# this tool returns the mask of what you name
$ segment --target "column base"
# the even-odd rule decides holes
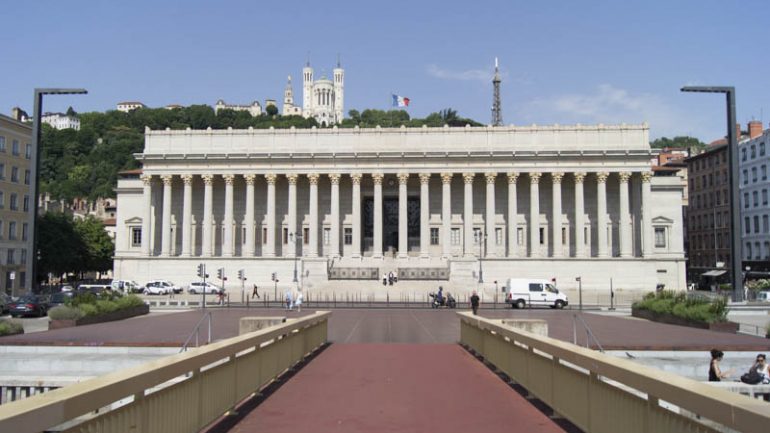
[[[371,257],[374,259],[383,259],[384,257],[382,253],[380,253],[374,252]]]
[[[350,257],[355,259],[359,259],[363,256],[359,253],[352,253]]]
[[[430,259],[430,256],[428,252],[421,252],[419,257],[421,258],[419,259]]]
[[[409,257],[407,253],[398,253],[397,258],[402,259],[407,259]]]

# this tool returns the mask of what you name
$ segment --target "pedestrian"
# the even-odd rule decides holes
[[[383,274],[382,279],[383,285],[386,286],[387,286],[387,282],[388,278],[386,274]]]
[[[477,315],[477,313],[479,306],[479,302],[480,300],[478,295],[476,291],[474,290],[471,297],[470,298],[471,307],[473,312],[473,315]]]
[[[766,384],[770,383],[770,369],[766,361],[766,354],[757,354],[756,361],[751,368],[755,370],[762,378],[762,383]]]
[[[724,372],[721,371],[719,364],[722,360],[725,354],[720,350],[716,349],[712,349],[710,353],[711,353],[711,359],[708,376],[708,382],[718,382],[730,375],[730,371]]]
[[[294,304],[297,308],[297,312],[301,312],[301,307],[303,300],[303,294],[300,288],[298,290]]]
[[[224,305],[225,295],[225,290],[223,289],[219,291],[218,296],[218,301],[219,305]]]
[[[259,300],[260,296],[258,292],[258,287],[255,283],[253,286],[253,289],[251,297],[252,299],[256,296]]]
[[[388,279],[389,285],[393,285],[394,279],[393,281],[394,276],[392,275],[394,275],[392,271],[391,270],[388,274]]]
[[[293,297],[291,289],[287,289],[285,293],[285,299],[286,311],[291,311],[293,303]]]

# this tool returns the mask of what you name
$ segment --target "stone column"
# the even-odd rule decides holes
[[[654,237],[651,219],[651,211],[652,207],[651,200],[651,182],[652,172],[641,172],[642,188],[642,192],[641,196],[642,206],[642,253],[643,257],[649,257],[653,255],[653,239]],[[738,204],[734,204],[736,207]]]
[[[575,257],[585,257],[585,238],[584,234],[585,226],[584,188],[584,183],[585,173],[580,172],[573,173],[575,185],[575,218],[574,222],[575,230]]]
[[[202,256],[207,257],[211,257],[213,252],[212,247],[212,230],[213,208],[213,175],[209,174],[205,174],[201,176],[204,183],[204,211],[202,233]]]
[[[182,257],[191,257],[192,253],[191,242],[192,220],[192,186],[193,176],[189,174],[181,175],[184,184],[183,197],[183,216],[182,239]]]
[[[262,257],[275,257],[276,213],[276,191],[275,186],[277,175],[272,173],[264,175],[267,182],[267,219],[266,226],[267,231],[266,242],[263,249]]]
[[[287,247],[287,251],[284,255],[288,257],[296,257],[297,251],[297,210],[297,187],[296,187],[298,176],[299,175],[291,173],[293,174],[287,174],[288,186],[288,229],[289,237]]]
[[[307,174],[310,185],[309,211],[310,215],[309,230],[309,240],[308,257],[318,257],[318,239],[319,235],[318,212],[318,183],[319,175],[315,173]]]
[[[361,196],[360,185],[362,177],[362,173],[351,173],[352,189],[352,217],[353,221],[352,232],[352,257],[357,258],[361,258],[361,238],[362,232],[361,209]]]
[[[151,256],[152,252],[151,248],[152,242],[152,175],[143,174],[141,178],[143,185],[144,215],[142,223],[142,234],[141,243],[142,255],[147,256]]]
[[[430,215],[429,208],[429,183],[431,175],[430,173],[421,173],[419,176],[421,188],[420,191],[420,258],[429,258],[430,233],[429,224]]]
[[[518,256],[518,238],[517,215],[517,180],[520,173],[514,172],[507,173],[508,185],[508,257],[514,257]]]
[[[331,217],[332,221],[331,226],[331,233],[330,240],[331,246],[330,251],[326,254],[335,257],[340,257],[340,211],[339,188],[340,174],[329,174],[331,186]]]
[[[170,256],[171,244],[171,214],[172,192],[172,185],[173,175],[162,175],[161,179],[163,183],[162,214],[161,231],[162,229],[161,244],[161,256],[167,257]]]
[[[400,173],[397,175],[399,183],[399,215],[398,258],[408,258],[408,230],[407,217],[408,212],[407,184],[409,177],[409,173]]]
[[[609,174],[606,172],[600,172],[596,174],[597,180],[597,230],[598,252],[597,257],[608,257],[607,232],[607,215],[606,180]]]
[[[224,231],[223,240],[222,255],[225,257],[232,257],[234,249],[233,234],[233,185],[235,176],[231,174],[227,174],[223,176],[225,183],[225,205],[223,223]]]
[[[529,228],[530,257],[540,257],[539,214],[539,180],[541,176],[541,173],[532,172],[529,173],[530,181],[530,230]]]
[[[563,173],[559,172],[551,173],[552,183],[552,237],[551,241],[553,248],[552,257],[563,257],[562,231],[562,191],[561,184],[563,176]]]
[[[474,255],[473,234],[473,180],[475,176],[475,173],[463,173],[464,185],[464,212],[463,216],[464,222],[464,256],[469,257]]]
[[[246,174],[244,177],[246,184],[246,207],[245,211],[246,227],[246,239],[244,244],[245,246],[241,256],[250,257],[254,256],[255,248],[255,208],[255,190],[254,183],[256,178],[255,174]]]
[[[383,208],[382,183],[384,176],[381,172],[372,174],[374,186],[374,204],[373,239],[373,258],[382,258],[383,256],[382,246],[383,242]]]
[[[631,221],[629,199],[629,181],[631,174],[630,172],[621,172],[619,175],[619,184],[620,192],[619,196],[620,204],[620,257],[632,257],[632,244]]]
[[[442,256],[445,258],[451,258],[451,182],[453,174],[451,173],[441,173],[442,185],[442,234],[441,238],[442,248]]]
[[[495,184],[497,173],[495,172],[489,172],[485,174],[486,182],[486,210],[485,223],[486,238],[485,253],[487,257],[496,257],[496,244],[495,221]],[[483,242],[483,239],[479,240]]]

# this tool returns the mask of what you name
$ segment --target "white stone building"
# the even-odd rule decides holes
[[[136,156],[143,164],[143,174],[125,174],[118,182],[115,278],[193,280],[198,262],[212,270],[223,266],[231,276],[243,268],[250,282],[269,284],[271,273],[288,282],[298,261],[302,285],[320,290],[334,288],[340,279],[377,280],[385,271],[397,271],[402,281],[419,280],[434,290],[438,283],[467,287],[479,280],[481,270],[486,284],[512,277],[558,278],[560,288],[573,289],[579,276],[585,289],[609,290],[610,277],[616,289],[653,290],[659,282],[673,289],[685,287],[681,202],[683,188],[677,177],[653,177],[650,168],[650,151],[647,125],[589,126],[417,128],[147,131],[144,152]]]
[[[80,130],[80,120],[75,116],[70,116],[64,113],[54,113],[48,112],[43,114],[41,118],[42,122],[48,124],[54,128],[59,130],[64,129],[69,129]]]
[[[763,131],[761,122],[755,121],[749,123],[749,138],[739,143],[740,160],[739,158],[742,226],[742,257],[744,261],[770,261],[770,206],[768,197],[770,192],[770,179],[768,179],[768,170],[770,166],[770,129]]]
[[[116,110],[123,112],[129,112],[133,110],[142,108],[146,108],[145,104],[137,101],[127,101],[125,102],[121,102],[116,105]]]
[[[253,117],[259,117],[262,113],[262,108],[261,104],[257,101],[253,101],[251,105],[241,105],[227,104],[221,99],[216,102],[214,109],[216,115],[220,110],[227,109],[235,111],[244,111],[248,112]]]
[[[314,71],[309,62],[303,69],[303,104],[302,109],[294,105],[293,92],[291,81],[291,76],[289,76],[284,95],[283,115],[301,115],[307,118],[314,118],[321,126],[330,126],[341,122],[344,117],[344,72],[338,60],[337,66],[333,70],[333,80],[329,80],[324,76],[317,80],[314,79]]]

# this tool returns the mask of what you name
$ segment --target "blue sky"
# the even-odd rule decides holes
[[[770,1],[672,0],[410,1],[369,2],[340,0],[332,2],[134,0],[129,2],[72,0],[65,3],[45,0],[3,4],[0,31],[0,112],[7,114],[17,104],[30,111],[34,87],[86,87],[90,95],[47,97],[45,110],[60,111],[71,105],[78,111],[113,109],[118,101],[139,100],[150,106],[202,103],[212,105],[220,98],[233,103],[282,98],[287,75],[295,77],[295,99],[301,102],[301,69],[309,55],[317,75],[330,74],[339,52],[346,75],[345,109],[388,108],[392,92],[411,98],[410,114],[419,117],[450,106],[464,116],[489,123],[492,93],[491,80],[494,57],[501,58],[503,114],[505,124],[650,123],[651,136],[693,135],[708,142],[725,134],[725,104],[722,96],[680,93],[681,85],[734,85],[737,90],[738,121],[770,120],[769,62],[764,21],[770,13]]]

